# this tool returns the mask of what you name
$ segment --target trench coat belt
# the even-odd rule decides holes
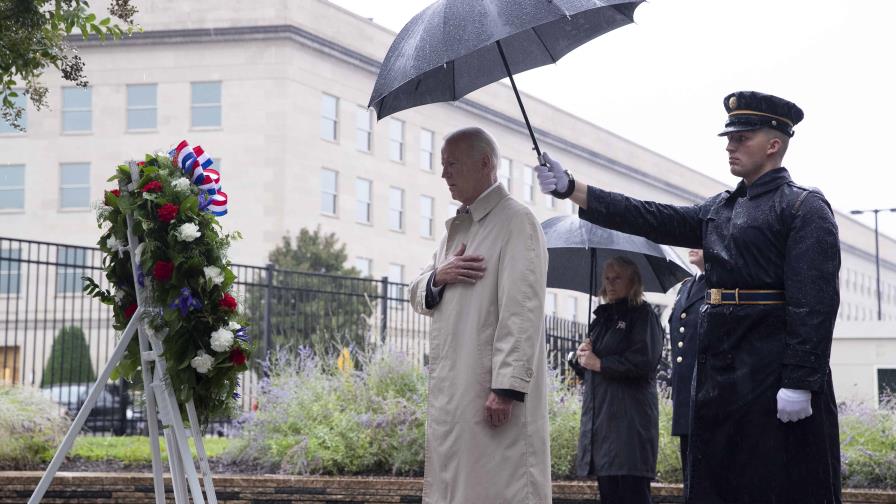
[[[712,305],[723,304],[747,304],[751,305],[760,304],[781,304],[785,303],[785,290],[761,290],[739,289],[708,289],[705,294],[705,302]]]

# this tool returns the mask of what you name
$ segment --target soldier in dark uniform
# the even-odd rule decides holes
[[[838,419],[829,363],[834,323],[839,304],[838,275],[840,264],[838,230],[831,207],[820,191],[795,184],[782,164],[795,125],[804,118],[802,110],[790,101],[762,93],[746,91],[729,94],[723,101],[728,117],[724,130],[731,173],[742,179],[735,189],[724,192],[694,206],[679,206],[643,201],[576,182],[556,161],[545,155],[545,163],[536,168],[542,190],[560,198],[569,197],[580,206],[579,217],[605,227],[645,237],[659,243],[704,250],[707,291],[705,305],[701,311],[689,438],[687,501],[692,504],[828,504],[841,503]]]
[[[671,383],[673,409],[671,435],[680,437],[680,449],[683,474],[683,480],[687,483],[687,461],[692,377],[697,357],[698,327],[699,313],[704,303],[704,297],[706,289],[703,252],[699,249],[690,249],[688,255],[689,262],[699,269],[699,273],[694,277],[685,279],[679,288],[669,320],[672,367],[672,378]]]

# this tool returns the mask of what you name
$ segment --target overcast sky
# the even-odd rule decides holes
[[[896,207],[896,154],[889,149],[896,146],[896,31],[891,24],[896,17],[896,1],[874,0],[870,2],[819,0],[654,0],[637,8],[635,23],[603,36],[573,51],[557,64],[532,70],[516,77],[519,88],[642,145],[733,186],[737,182],[728,171],[724,139],[716,136],[725,120],[722,98],[732,91],[748,89],[775,94],[796,102],[807,116],[797,127],[785,163],[797,183],[819,187],[838,210]],[[330,0],[397,32],[412,16],[432,2],[425,0]],[[896,238],[896,213],[880,214],[880,230]],[[872,217],[858,216],[861,221],[872,224]],[[530,117],[537,127],[540,118]]]

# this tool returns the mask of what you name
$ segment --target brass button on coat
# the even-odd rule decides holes
[[[679,347],[677,348],[682,348],[684,345],[685,344],[681,341],[679,341],[677,345]]]
[[[682,319],[686,319],[687,317],[687,313],[684,313],[684,312],[680,314],[680,318]]]
[[[678,363],[681,363],[683,360],[684,359],[680,356],[676,358],[676,362]]]
[[[679,332],[683,334],[685,332],[685,328],[684,327],[680,327],[679,330]]]

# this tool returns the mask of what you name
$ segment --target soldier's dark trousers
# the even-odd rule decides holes
[[[680,436],[680,452],[682,472],[683,477],[682,481],[684,482],[685,487],[684,491],[686,496],[688,476],[687,471],[688,444],[689,438],[688,436]]]
[[[652,504],[650,492],[650,478],[635,476],[618,475],[618,476],[598,476],[599,495],[601,504]]]

